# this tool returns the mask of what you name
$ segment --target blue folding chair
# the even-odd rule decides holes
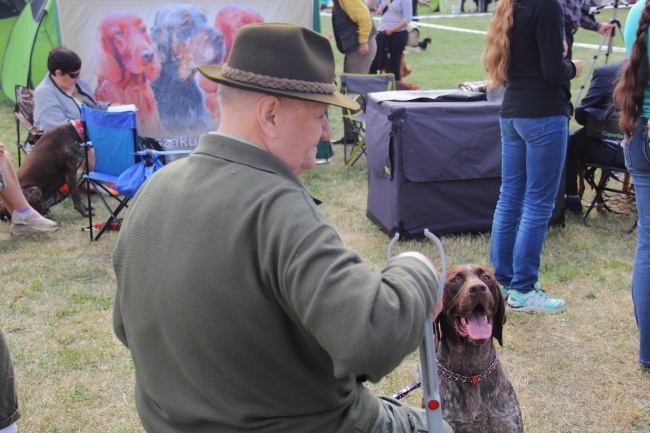
[[[135,111],[111,112],[96,110],[84,105],[81,108],[81,118],[88,142],[84,144],[86,152],[86,168],[83,177],[88,183],[88,208],[91,208],[91,193],[95,193],[109,213],[109,217],[105,224],[98,227],[98,232],[93,236],[94,229],[91,212],[89,212],[89,221],[90,241],[97,241],[105,231],[113,227],[119,230],[122,226],[118,217],[142,184],[152,173],[164,165],[159,156],[189,154],[192,150],[179,150],[157,151],[149,149],[140,150]],[[93,148],[95,153],[95,162],[94,171],[90,171],[88,163],[88,148]],[[111,189],[106,185],[112,185]]]
[[[85,145],[86,155],[86,169],[83,177],[87,182],[88,207],[91,208],[91,193],[95,193],[109,213],[109,218],[100,228],[95,235],[91,212],[89,212],[89,221],[90,241],[98,240],[105,231],[115,223],[119,229],[121,224],[118,216],[123,209],[127,207],[130,198],[125,196],[117,196],[105,184],[115,184],[119,176],[136,163],[135,153],[138,149],[138,139],[135,112],[131,111],[119,112],[109,112],[93,109],[84,105],[81,109],[81,118],[88,141]],[[91,147],[95,150],[95,169],[91,172],[88,163],[88,152]],[[109,198],[110,202],[105,198],[104,194]]]

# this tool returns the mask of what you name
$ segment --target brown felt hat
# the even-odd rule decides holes
[[[334,55],[329,40],[316,32],[299,25],[284,23],[245,24],[237,31],[227,63],[221,66],[211,65],[202,65],[197,68],[205,77],[216,82],[241,89],[295,99],[320,102],[356,110],[360,108],[356,102],[336,91]]]

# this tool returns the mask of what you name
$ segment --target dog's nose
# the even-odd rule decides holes
[[[154,56],[154,54],[152,50],[144,50],[140,52],[140,55],[141,59],[147,62],[149,62],[153,60]]]
[[[468,292],[471,294],[481,294],[486,292],[487,288],[484,284],[480,283],[476,283],[472,285],[468,288]]]

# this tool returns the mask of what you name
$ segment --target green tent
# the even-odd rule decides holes
[[[2,65],[0,73],[0,87],[4,95],[15,102],[15,85],[33,87],[40,82],[47,72],[47,59],[49,51],[61,42],[55,0],[0,0],[0,54],[2,58]]]

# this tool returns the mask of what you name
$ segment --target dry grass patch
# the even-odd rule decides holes
[[[66,202],[54,207],[50,216],[60,224],[57,233],[12,240],[7,223],[0,223],[0,325],[6,333],[15,364],[23,417],[19,424],[24,433],[75,432],[142,432],[133,401],[134,374],[128,351],[114,338],[111,321],[115,281],[111,264],[111,253],[117,234],[107,232],[98,243],[89,243],[87,233],[80,230],[87,222]],[[577,216],[568,215],[565,228],[550,228],[542,257],[541,282],[550,295],[564,297],[569,304],[565,312],[550,316],[508,313],[504,347],[497,350],[517,392],[527,432],[650,432],[650,373],[641,371],[636,361],[638,338],[630,296],[630,284],[636,232],[626,236],[612,229],[623,223],[617,215],[593,215],[593,221],[613,224],[608,228],[585,227]],[[364,157],[352,168],[342,166],[342,146],[335,146],[334,160],[302,176],[309,189],[324,202],[321,208],[347,245],[357,251],[376,270],[384,266],[388,238],[365,216],[367,195],[366,166]],[[434,43],[427,52],[409,55],[409,65],[415,69],[413,80],[429,88],[454,88],[459,82],[483,79],[480,63],[483,37],[432,29]],[[489,266],[489,234],[443,236],[448,265],[473,262]],[[391,395],[417,379],[418,356],[415,352],[381,382],[370,386],[376,394]],[[15,128],[10,104],[0,104],[0,139],[14,152]],[[437,249],[431,241],[398,242],[393,254],[408,250],[422,251],[439,263]],[[437,20],[439,24],[486,29],[487,18]],[[335,139],[342,135],[339,108],[330,110]],[[582,30],[576,36],[579,41],[599,43],[600,35]],[[422,392],[414,390],[405,401],[419,406]],[[591,59],[592,52],[578,48],[576,57]],[[323,18],[323,32],[329,32],[329,18]],[[339,71],[343,58],[336,53]],[[606,11],[598,19],[609,20]]]

